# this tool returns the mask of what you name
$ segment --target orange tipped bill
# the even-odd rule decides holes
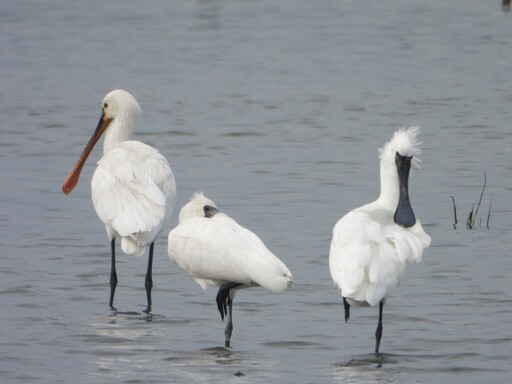
[[[107,118],[103,113],[95,131],[86,146],[83,152],[78,161],[70,173],[69,173],[62,186],[62,192],[67,195],[74,189],[77,184],[83,167],[94,146],[97,142],[103,133],[107,128],[112,120],[111,118]]]

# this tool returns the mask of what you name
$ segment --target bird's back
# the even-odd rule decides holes
[[[107,227],[110,237],[118,235],[122,237],[122,246],[125,253],[143,254],[146,246],[154,240],[172,213],[176,198],[176,189],[174,177],[168,162],[157,150],[143,143],[136,141],[125,141],[108,151],[100,160],[93,176],[91,188],[93,201],[97,214]]]
[[[193,277],[204,289],[208,286],[217,286],[227,282],[233,282],[248,285],[259,285],[276,292],[284,291],[291,283],[292,279],[291,273],[281,260],[276,257],[253,232],[246,229],[224,214],[218,212],[213,218],[194,218],[184,221],[169,234],[169,255],[179,266]]]

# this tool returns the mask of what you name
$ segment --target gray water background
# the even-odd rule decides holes
[[[435,383],[508,382],[512,375],[511,243],[512,143],[512,14],[502,12],[499,1],[438,0],[284,1],[69,1],[4,1],[0,10],[0,247],[0,383]],[[223,350],[223,324],[214,305],[215,291],[204,292],[169,260],[166,253],[166,234],[177,222],[177,213],[156,242],[152,317],[145,314],[144,276],[147,258],[118,257],[117,314],[108,309],[109,244],[102,224],[95,215],[90,196],[90,179],[102,147],[97,147],[84,169],[80,183],[70,196],[64,196],[59,188],[96,126],[103,96],[114,87],[133,92],[144,110],[135,130],[137,138],[157,147],[171,162],[178,186],[178,209],[200,188],[224,210],[258,234],[294,273],[295,287],[277,296],[261,288],[242,291],[235,300],[233,350]],[[422,125],[423,168],[410,181],[412,204],[433,242],[420,265],[409,265],[405,278],[385,305],[382,368],[372,356],[377,309],[354,309],[348,325],[343,320],[343,305],[328,272],[328,252],[333,224],[346,212],[376,198],[379,189],[377,148],[400,126]],[[482,188],[484,171],[488,179],[475,229],[467,231],[465,221]],[[455,230],[451,196],[455,197],[459,222]],[[490,229],[485,224],[492,194]]]

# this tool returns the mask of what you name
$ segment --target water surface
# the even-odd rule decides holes
[[[205,382],[246,383],[477,382],[510,379],[512,340],[510,227],[512,180],[512,82],[510,78],[512,14],[502,12],[497,1],[319,1],[284,1],[84,2],[9,2],[0,10],[0,114],[1,118],[0,167],[1,172],[0,275],[1,325],[0,380],[11,383],[166,383]],[[65,197],[59,189],[97,123],[103,96],[114,87],[128,89],[139,101],[144,112],[135,129],[138,138],[158,148],[171,162],[178,185],[178,208],[199,188],[242,224],[256,232],[293,272],[296,285],[279,296],[257,288],[240,293],[235,301],[233,350],[222,349],[224,327],[215,308],[215,291],[204,292],[167,258],[166,235],[177,222],[177,214],[156,242],[152,315],[144,314],[146,258],[118,257],[117,313],[108,309],[109,242],[91,204],[89,182],[102,146],[94,151],[73,194]],[[411,265],[400,287],[393,292],[385,308],[381,358],[372,356],[377,309],[355,309],[348,324],[343,321],[343,307],[328,272],[328,252],[333,224],[346,212],[378,196],[378,147],[403,125],[422,125],[423,168],[410,179],[413,208],[433,240],[420,265]],[[465,219],[480,195],[484,171],[488,182],[474,230],[466,230]],[[459,223],[455,230],[451,196],[456,200]],[[490,229],[485,224],[492,194]]]

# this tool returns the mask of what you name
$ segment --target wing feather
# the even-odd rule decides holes
[[[232,219],[222,213],[218,213],[212,218],[192,218],[183,222],[170,232],[168,246],[169,255],[175,262],[204,288],[208,285],[218,285],[224,282],[233,282],[248,285],[257,284],[276,292],[284,290],[291,281],[291,274],[284,264],[274,254],[270,252],[259,238],[255,234],[241,226]]]
[[[168,200],[174,185],[174,179],[168,163],[155,149],[140,142],[128,141],[111,150],[100,159],[92,180],[92,197],[97,214],[104,223],[120,235],[136,237],[140,234],[160,230],[168,210],[169,204]]]
[[[420,262],[423,250],[430,242],[430,238],[423,231],[418,221],[414,227],[406,229],[385,218],[386,213],[381,211],[376,212],[374,217],[363,210],[355,210],[342,217],[334,227],[329,260],[331,275],[335,283],[340,289],[343,296],[358,301],[367,302],[372,306],[377,304],[386,296],[389,291],[397,286],[403,274],[406,262]]]

